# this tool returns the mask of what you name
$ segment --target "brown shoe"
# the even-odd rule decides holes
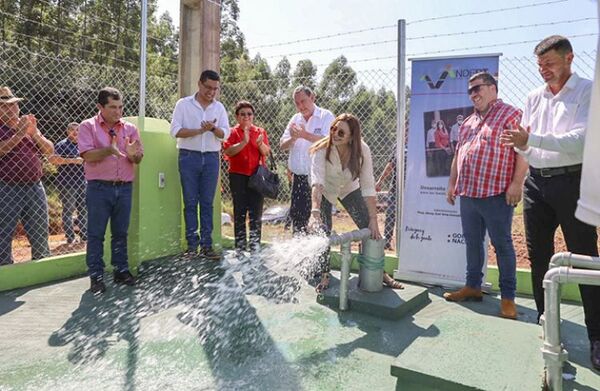
[[[512,319],[516,319],[517,317],[517,313],[515,301],[511,299],[501,299],[501,316],[504,318]]]
[[[482,301],[483,296],[482,295],[481,289],[468,287],[469,286],[465,286],[457,291],[444,293],[443,296],[447,301],[457,302],[466,301]]]

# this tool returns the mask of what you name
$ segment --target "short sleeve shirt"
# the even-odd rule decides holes
[[[58,166],[57,169],[56,183],[63,188],[80,188],[85,183],[84,170],[83,164],[74,164],[63,164]],[[55,146],[55,154],[65,158],[78,158],[79,156],[78,145],[67,138],[58,142]]]
[[[229,161],[229,172],[239,174],[250,176],[255,172],[259,164],[263,163],[262,156],[258,148],[257,141],[258,136],[262,134],[263,136],[263,143],[268,146],[269,144],[268,138],[265,130],[259,127],[251,126],[249,133],[249,143],[242,148],[235,156],[227,156],[227,160]],[[223,149],[226,149],[242,141],[244,136],[244,130],[237,124],[231,131],[229,138],[223,143]]]

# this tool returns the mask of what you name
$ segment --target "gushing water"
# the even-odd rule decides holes
[[[259,295],[273,304],[295,303],[299,289],[319,270],[319,256],[327,249],[328,241],[326,237],[306,236],[277,242],[254,253],[227,251],[220,263],[203,259],[178,257],[174,259],[148,262],[142,265],[137,286],[133,289],[111,285],[104,295],[94,296],[88,293],[83,295],[79,307],[62,327],[51,335],[48,342],[52,346],[69,347],[68,360],[77,367],[62,376],[50,379],[41,375],[30,379],[28,389],[54,389],[58,383],[61,389],[78,389],[87,384],[104,384],[104,389],[136,389],[126,385],[150,384],[152,389],[160,388],[159,383],[169,378],[173,389],[212,389],[215,383],[217,389],[239,389],[252,383],[252,378],[245,379],[229,378],[232,368],[252,366],[251,372],[259,377],[277,361],[285,362],[258,316],[255,308],[248,300],[248,295]],[[164,362],[149,352],[161,348],[164,359],[191,354],[189,337],[182,342],[182,334],[195,333],[202,348],[204,359],[188,368],[178,368],[170,362]],[[119,374],[125,377],[118,386],[112,387],[97,379]],[[123,353],[126,357],[127,369],[124,374],[122,367]],[[146,376],[147,368],[156,368],[157,373]],[[213,374],[214,380],[206,379],[206,372]],[[114,349],[124,351],[119,355]],[[175,317],[166,315],[174,312]]]

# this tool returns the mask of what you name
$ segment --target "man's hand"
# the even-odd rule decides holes
[[[294,123],[294,124],[291,125],[290,132],[290,137],[294,140],[300,138],[302,128],[298,125]]]
[[[201,128],[200,128],[202,132],[212,131],[214,128],[216,123],[216,119],[215,119],[211,121],[202,121],[201,124]]]
[[[118,157],[126,157],[126,155],[121,152],[118,147],[117,142],[117,138],[118,137],[114,136],[112,137],[111,138],[111,143],[109,147],[108,148],[111,156],[112,155]],[[129,139],[125,140],[128,141],[128,140]]]
[[[521,150],[526,150],[530,130],[530,126],[526,129],[519,125],[517,130],[509,129],[505,129],[502,134],[500,138],[502,145],[510,147],[515,147]]]
[[[138,139],[131,142],[129,137],[126,137],[125,141],[126,145],[126,152],[127,156],[130,160],[135,162],[141,158],[141,145]],[[123,155],[121,154],[121,156],[125,156]]]
[[[447,202],[451,205],[455,205],[455,201],[456,197],[454,191],[454,187],[449,185],[447,188],[446,193],[446,198]]]
[[[16,134],[19,136],[23,137],[28,134],[28,130],[30,126],[30,121],[28,117],[29,116],[23,116],[19,118],[16,128]]]
[[[320,213],[316,212],[312,212],[308,222],[307,228],[309,233],[316,234],[321,233],[323,224],[322,221]]]
[[[509,186],[506,192],[506,203],[509,205],[516,206],[520,201],[522,197],[523,189],[522,184],[512,182]]]

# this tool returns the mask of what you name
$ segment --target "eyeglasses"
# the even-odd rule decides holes
[[[493,84],[487,83],[482,83],[484,84],[479,84],[468,88],[468,94],[470,95],[474,93],[479,93],[480,90],[482,86],[489,86]]]
[[[203,83],[201,83],[204,88],[210,91],[212,91],[216,92],[219,88],[219,86],[214,87],[208,86]]]
[[[242,117],[249,117],[253,116],[253,113],[251,112],[240,112],[238,115]]]

